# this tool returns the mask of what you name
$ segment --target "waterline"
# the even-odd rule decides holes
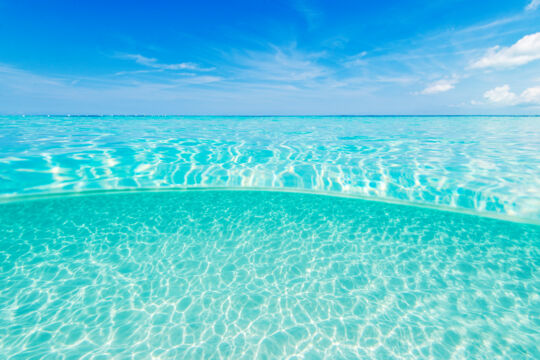
[[[304,189],[300,188],[282,188],[218,187],[212,187],[195,186],[191,187],[144,188],[108,189],[58,192],[53,192],[41,194],[15,195],[0,197],[0,204],[68,197],[73,197],[94,196],[111,194],[126,194],[160,192],[215,191],[275,192],[305,194],[343,198],[354,199],[406,206],[468,215],[505,221],[534,225],[540,225],[540,221],[501,214],[486,212],[482,212],[471,209],[458,208],[441,205],[435,205],[388,198],[364,196],[360,195],[335,192],[328,192]]]

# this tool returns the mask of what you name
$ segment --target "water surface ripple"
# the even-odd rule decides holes
[[[0,120],[0,197],[28,194],[99,189],[189,187],[228,187],[295,188],[401,200],[488,212],[540,220],[540,117],[258,117],[116,117],[2,116]]]

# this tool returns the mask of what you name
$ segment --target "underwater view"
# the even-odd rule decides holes
[[[303,358],[307,359],[408,358],[539,359],[540,291],[540,121],[537,117],[91,117],[8,116],[0,118],[0,284],[0,357],[8,359],[209,358]]]

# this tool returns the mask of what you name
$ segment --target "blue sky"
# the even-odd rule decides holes
[[[383,1],[246,1],[56,1],[0,0],[0,113],[7,114],[296,114],[540,114],[540,0],[471,1],[467,0]]]

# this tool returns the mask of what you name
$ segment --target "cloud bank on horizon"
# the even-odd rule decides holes
[[[363,1],[289,1],[255,2],[246,0],[191,2],[184,1],[137,4],[127,1],[107,2],[103,0],[73,4],[59,0],[48,1],[25,0],[0,4],[0,113],[154,114],[540,114],[540,0],[492,1],[488,2],[392,0],[379,4]]]

